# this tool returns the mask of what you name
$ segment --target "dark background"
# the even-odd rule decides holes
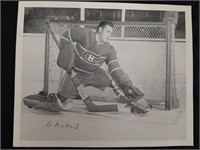
[[[14,99],[14,88],[15,66],[15,54],[16,38],[18,2],[16,1],[11,2],[11,1],[7,2],[3,1],[5,2],[1,2],[1,17],[2,21],[1,25],[1,40],[2,44],[1,51],[1,74],[1,115],[1,149],[13,149],[12,144],[13,135]],[[193,39],[194,69],[194,109],[194,146],[176,147],[166,147],[165,149],[177,148],[180,149],[199,149],[199,1],[164,1],[160,2],[142,1],[143,2],[137,1],[130,1],[127,3],[132,3],[159,4],[187,5],[192,6],[192,11]],[[125,3],[125,1],[122,2]],[[120,1],[115,1],[118,2]],[[144,149],[146,148],[141,148]]]
[[[31,7],[26,7],[25,9],[24,26],[24,33],[44,33],[45,31],[45,23],[46,19],[52,19],[59,18],[69,22],[74,21],[80,21],[80,12],[81,12],[80,8],[45,8],[39,7],[35,8]],[[152,10],[147,11],[144,7],[144,10],[133,10],[135,9],[130,10],[126,9],[125,12],[125,21],[128,22],[163,22],[164,14],[165,16],[165,11],[150,11]],[[85,8],[85,13],[84,20],[87,21],[99,21],[104,20],[117,21],[121,21],[122,19],[122,9],[91,9]],[[178,22],[175,31],[175,38],[184,39],[185,39],[185,13],[183,12],[178,12]]]

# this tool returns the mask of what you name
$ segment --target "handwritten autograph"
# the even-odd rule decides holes
[[[69,121],[62,123],[64,122],[59,122],[58,120],[56,121],[48,121],[47,125],[46,123],[47,127],[51,127],[62,128],[64,129],[65,128],[76,130],[80,129],[79,128],[79,123],[75,123],[67,122]]]

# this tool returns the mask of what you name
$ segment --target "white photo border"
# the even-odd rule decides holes
[[[15,91],[15,95],[14,118],[14,130],[13,145],[16,147],[47,147],[45,146],[52,147],[136,147],[167,146],[192,146],[193,144],[193,87],[193,71],[192,40],[192,29],[191,6],[181,6],[153,4],[140,4],[110,3],[106,3],[88,2],[51,2],[43,1],[45,2],[35,1],[29,1],[31,2],[23,1],[19,2],[18,15],[17,31],[16,54],[16,60]],[[54,7],[61,8],[59,7],[73,8],[78,6],[82,7],[93,8],[102,8],[106,9],[115,8],[121,8],[125,7],[127,9],[136,9],[140,10],[145,8],[145,10],[150,10],[183,11],[185,12],[186,26],[186,57],[187,55],[186,64],[187,71],[186,80],[187,87],[186,92],[187,120],[187,140],[180,140],[156,141],[119,141],[121,142],[115,141],[108,141],[104,142],[100,141],[43,141],[24,141],[20,140],[20,114],[21,106],[19,101],[21,100],[21,92],[22,62],[22,52],[24,19],[24,13],[25,7]],[[144,6],[148,5],[148,7]]]

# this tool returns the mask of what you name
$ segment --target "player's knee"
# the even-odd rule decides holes
[[[109,78],[105,77],[102,81],[101,83],[104,88],[109,87],[111,87],[111,82]]]

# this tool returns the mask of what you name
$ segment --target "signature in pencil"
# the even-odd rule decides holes
[[[79,128],[79,123],[73,123],[68,121],[62,122],[57,120],[55,121],[48,121],[46,125],[48,127],[63,128],[64,129],[65,128],[69,129],[78,130]]]

